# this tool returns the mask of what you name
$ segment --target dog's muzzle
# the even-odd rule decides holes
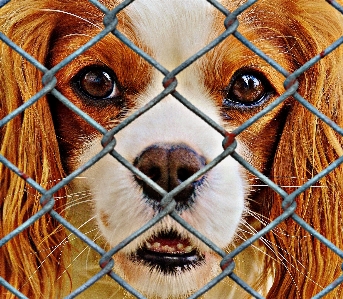
[[[186,145],[182,144],[176,145],[154,145],[147,148],[135,159],[134,166],[136,167],[155,182],[168,193],[206,165],[205,158],[198,154],[197,152]],[[190,184],[174,197],[176,203],[176,210],[181,211],[187,209],[194,203],[195,197],[195,190],[203,184],[205,177],[203,176]],[[136,177],[137,182],[142,186],[143,193],[148,203],[157,209],[160,209],[159,203],[163,197],[151,187],[147,183]]]
[[[136,167],[155,182],[167,192],[172,190],[206,165],[206,160],[194,150],[186,145],[182,144],[172,145],[158,144],[147,148],[134,160],[134,166]],[[183,271],[194,267],[202,263],[204,257],[191,242],[188,238],[182,237],[174,228],[167,231],[162,231],[145,241],[145,245],[138,249],[132,256],[133,260],[142,262],[152,268],[156,268],[165,273],[174,273],[178,271]],[[191,207],[196,200],[196,192],[201,186],[205,180],[205,176],[203,176],[190,184],[174,197],[176,204],[176,211],[181,212]],[[162,196],[146,183],[136,176],[136,179],[141,188],[147,203],[157,210],[161,210],[160,203]]]

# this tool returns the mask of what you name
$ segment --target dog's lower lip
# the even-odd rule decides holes
[[[161,271],[167,273],[172,273],[178,270],[185,270],[193,267],[201,263],[203,259],[202,255],[201,255],[195,250],[188,253],[171,253],[151,251],[151,250],[144,248],[140,248],[136,253],[135,258],[140,260],[148,266],[153,268],[157,268]]]

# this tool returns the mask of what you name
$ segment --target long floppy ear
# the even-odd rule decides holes
[[[267,236],[273,245],[274,256],[273,271],[276,277],[267,298],[310,298],[327,286],[342,274],[341,269],[342,260],[327,247],[303,229],[291,219],[288,219]],[[274,161],[271,175],[276,183],[281,186],[300,186],[331,164],[334,160],[343,155],[342,138],[329,127],[301,105],[296,100],[288,117],[281,138]],[[342,165],[316,183],[315,187],[310,188],[296,198],[297,207],[296,213],[316,230],[342,250],[343,240],[342,226],[343,212],[341,203],[343,183]],[[343,127],[343,93],[342,89],[343,67],[343,51],[342,46],[323,59],[299,78],[300,86],[299,93],[309,102],[339,125]],[[317,6],[312,2],[298,1],[299,6],[304,11],[292,17],[300,19],[295,19],[291,28],[298,41],[295,59],[300,65],[320,53],[339,37],[343,31],[342,16],[336,12],[323,2]],[[280,215],[283,211],[281,207],[282,199],[271,190],[265,196],[264,214],[273,219]],[[342,284],[331,293],[328,298],[342,298],[343,294]],[[289,194],[298,188],[285,189]],[[305,16],[310,19],[303,20],[300,16]],[[266,264],[270,266],[270,259]]]
[[[56,298],[59,286],[62,281],[57,279],[65,269],[60,261],[61,247],[56,248],[66,238],[66,234],[50,216],[46,215],[4,245],[0,250],[0,275],[4,278],[13,286],[30,298]],[[63,178],[63,171],[59,155],[59,151],[48,103],[46,97],[41,99],[5,125],[0,132],[0,138],[1,154],[28,176],[45,188],[49,188],[56,182]],[[32,1],[26,6],[17,2],[7,5],[1,9],[0,27],[2,32],[23,49],[40,62],[44,64],[49,50],[49,42],[54,26],[53,15],[43,11],[37,6],[41,1]],[[11,112],[29,99],[42,88],[41,78],[43,74],[9,47],[1,42],[0,89],[1,96],[0,111],[1,118]],[[0,238],[5,236],[42,208],[39,201],[41,195],[21,178],[14,174],[2,164],[0,164],[0,205],[1,221]],[[56,196],[57,200],[54,209],[59,210],[65,206],[65,190],[60,190]],[[0,294],[9,294],[3,298],[11,298],[15,296],[0,286]]]

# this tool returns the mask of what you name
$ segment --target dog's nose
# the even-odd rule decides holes
[[[185,145],[154,145],[144,150],[139,157],[136,158],[134,165],[161,187],[168,192],[172,190],[206,165],[205,158],[189,147]],[[201,184],[202,178],[200,178],[189,185],[173,198],[180,204],[190,201],[196,187]],[[138,178],[136,179],[143,189],[144,194],[151,200],[160,201],[162,196],[142,180]]]

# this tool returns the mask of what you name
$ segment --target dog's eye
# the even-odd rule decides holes
[[[234,76],[228,87],[224,91],[224,105],[229,106],[252,107],[257,106],[262,103],[267,99],[268,99],[272,92],[272,88],[270,84],[266,78],[261,74],[256,72],[250,71],[245,71],[234,75]]]
[[[98,66],[92,66],[81,70],[74,80],[76,87],[81,94],[95,100],[102,99],[111,99],[119,97],[121,94],[114,72],[106,67]]]

